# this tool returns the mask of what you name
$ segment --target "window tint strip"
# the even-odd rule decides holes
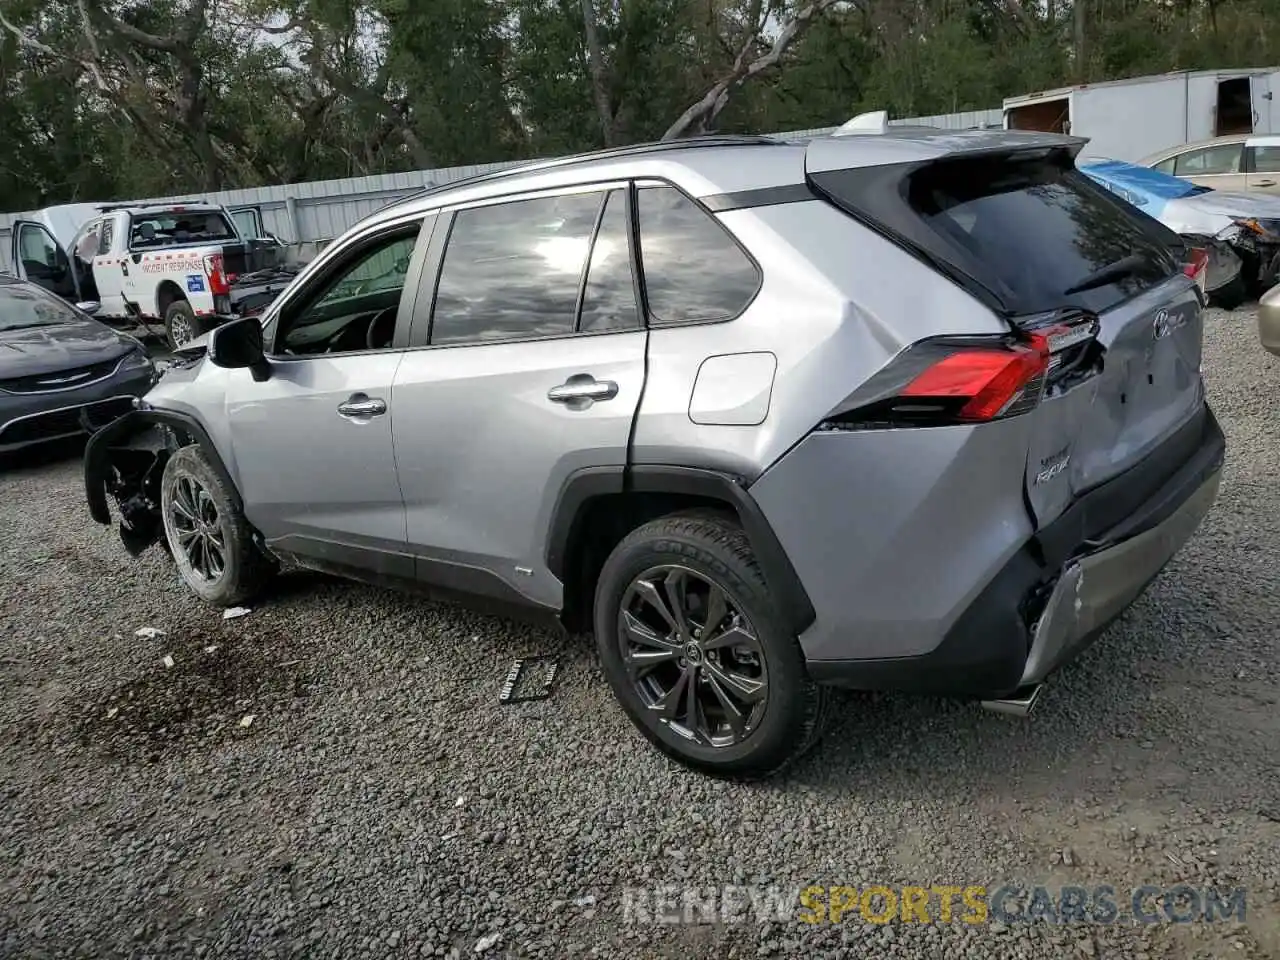
[[[719,194],[704,197],[699,201],[707,210],[716,213],[739,209],[799,202],[818,199],[807,184],[801,183]]]

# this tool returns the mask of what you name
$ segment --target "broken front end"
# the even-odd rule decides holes
[[[160,503],[161,478],[169,456],[177,449],[198,439],[181,419],[135,408],[93,434],[86,447],[84,465],[86,492],[90,513],[96,522],[106,525],[113,523],[108,500],[114,500],[119,518],[119,535],[130,555],[137,556],[158,540],[165,544]]]

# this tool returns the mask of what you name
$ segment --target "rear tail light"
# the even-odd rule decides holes
[[[1202,295],[1207,294],[1206,284],[1209,261],[1209,252],[1202,248],[1188,248],[1187,253],[1187,258],[1183,266],[1184,273],[1195,281]]]
[[[228,294],[230,289],[229,278],[223,273],[223,258],[221,254],[214,254],[203,257],[205,272],[208,278],[210,292],[215,296]]]
[[[918,342],[905,350],[836,408],[823,422],[823,429],[855,429],[895,426],[932,426],[990,422],[1023,414],[1037,407],[1048,385],[1070,369],[1076,369],[1096,342],[1097,320],[1088,318],[1036,328],[1018,337],[935,338]]]

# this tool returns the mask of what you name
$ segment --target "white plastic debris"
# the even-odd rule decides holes
[[[495,932],[481,937],[477,942],[475,946],[475,952],[479,954],[483,953],[496,946],[501,938],[501,932]]]
[[[162,659],[163,664],[167,668],[173,668],[175,665],[175,661],[171,654],[166,654]]]
[[[217,651],[218,647],[217,645],[210,645],[203,648],[205,654],[212,654]]]
[[[594,905],[596,902],[596,897],[593,895],[586,895],[574,899],[573,902],[576,907],[586,907]]]
[[[253,723],[256,717],[254,714],[245,714],[238,723],[241,728],[249,728]]]
[[[249,615],[253,611],[249,608],[243,607],[232,607],[224,610],[223,617],[224,621]]]
[[[454,804],[455,808],[460,808],[464,806],[466,801],[464,796],[460,796],[456,798]]]
[[[151,626],[143,626],[135,631],[135,637],[143,639],[156,639],[166,636],[165,631]]]
[[[114,706],[109,708],[106,712],[106,719],[110,720],[114,718],[119,712],[119,708]]]

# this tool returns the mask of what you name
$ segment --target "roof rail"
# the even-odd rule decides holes
[[[607,148],[554,158],[515,163],[502,169],[431,186],[393,202],[406,202],[455,188],[476,185],[500,180],[510,176],[598,160],[617,159],[691,148],[756,145],[785,146],[785,141],[762,135],[707,134],[686,138],[643,143],[628,146]]]
[[[124,209],[170,209],[185,206],[218,206],[202,199],[184,200],[166,202],[115,202],[97,205],[96,209],[102,212]]]

